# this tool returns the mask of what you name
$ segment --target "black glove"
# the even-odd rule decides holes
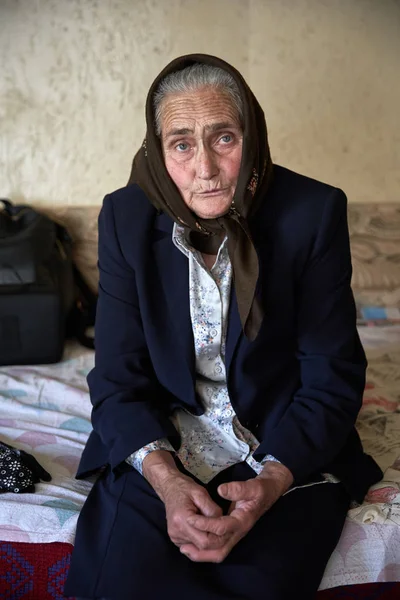
[[[31,492],[35,492],[34,484],[41,480],[48,481],[52,480],[50,474],[44,470],[34,457],[24,451],[12,447],[0,441],[0,493],[11,492],[18,493]]]

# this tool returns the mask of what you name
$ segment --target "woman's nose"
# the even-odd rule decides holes
[[[197,176],[201,179],[210,179],[217,175],[219,171],[218,166],[212,151],[207,148],[203,147],[198,149],[196,160],[196,172]]]

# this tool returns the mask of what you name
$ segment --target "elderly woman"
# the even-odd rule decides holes
[[[282,600],[314,597],[327,562],[338,541],[351,500],[361,502],[369,486],[381,478],[379,467],[364,453],[354,426],[362,401],[366,363],[355,325],[355,309],[350,285],[351,267],[344,192],[271,163],[263,111],[240,74],[226,62],[207,55],[192,55],[176,59],[163,70],[150,89],[146,106],[147,136],[134,161],[129,185],[106,197],[99,219],[99,297],[96,327],[96,364],[88,379],[93,407],[93,428],[79,467],[79,478],[102,469],[80,515],[66,594],[90,598],[146,600],[185,598],[192,600]]]

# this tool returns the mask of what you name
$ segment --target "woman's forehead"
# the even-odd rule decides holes
[[[207,129],[211,131],[231,126],[236,127],[240,126],[240,119],[237,109],[229,95],[220,90],[211,88],[205,88],[196,91],[170,95],[165,98],[161,107],[161,129],[163,137],[176,134],[182,130],[186,130],[188,134],[199,127]]]

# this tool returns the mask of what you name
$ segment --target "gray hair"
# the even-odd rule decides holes
[[[160,83],[154,95],[153,101],[156,132],[159,137],[161,135],[161,128],[162,102],[167,96],[172,94],[192,92],[209,86],[219,89],[227,94],[231,99],[238,112],[241,123],[243,119],[243,103],[238,86],[231,74],[221,68],[201,63],[194,63],[194,64],[179,71],[167,75]]]

